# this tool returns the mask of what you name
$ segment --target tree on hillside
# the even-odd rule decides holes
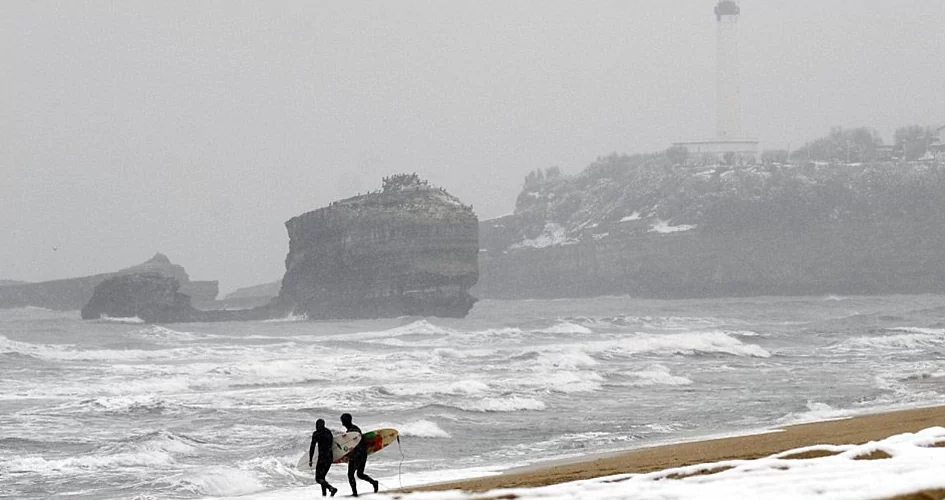
[[[541,184],[547,180],[555,179],[561,177],[561,169],[555,165],[544,170],[538,169],[529,172],[525,178],[524,183],[524,187],[527,189],[537,188]]]
[[[904,159],[909,160],[915,160],[925,155],[929,146],[935,138],[935,132],[929,127],[924,127],[916,125],[897,128],[894,134],[894,143],[897,150],[901,150]]]
[[[809,142],[791,154],[792,159],[801,161],[805,160],[835,162],[865,162],[874,160],[877,156],[877,148],[882,145],[882,139],[875,130],[865,127],[850,129],[843,129],[839,127],[834,127],[827,136]]]

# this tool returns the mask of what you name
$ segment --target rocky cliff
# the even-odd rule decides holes
[[[664,156],[612,156],[600,159],[577,176],[535,179],[520,193],[514,215],[482,222],[481,279],[476,293],[491,298],[559,297],[616,294],[669,298],[758,295],[945,293],[945,175],[944,162],[851,164],[806,163],[797,165],[771,164],[733,168],[725,165],[680,166]]]
[[[384,180],[383,190],[333,203],[329,206],[298,216],[286,222],[290,241],[282,287],[274,306],[286,312],[307,315],[310,319],[388,317],[406,315],[464,317],[476,301],[468,292],[478,279],[478,220],[472,209],[442,189],[432,187],[414,175],[399,175]]]
[[[191,281],[183,266],[171,263],[165,255],[159,253],[144,263],[114,272],[77,278],[4,286],[0,288],[0,308],[10,308],[31,306],[57,310],[78,310],[84,307],[92,297],[94,288],[100,283],[111,277],[130,274],[152,272],[177,279],[180,284],[181,291],[191,296],[197,306],[212,305],[218,293],[218,281]]]

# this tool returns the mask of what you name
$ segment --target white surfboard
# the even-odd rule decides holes
[[[361,440],[361,434],[354,432],[346,432],[344,433],[333,433],[333,444],[332,449],[333,459],[333,463],[338,463],[342,461],[346,455],[348,455]],[[316,449],[312,460],[312,466],[309,466],[309,452],[307,447],[297,465],[298,470],[309,471],[314,469],[315,462],[317,461],[318,450]]]

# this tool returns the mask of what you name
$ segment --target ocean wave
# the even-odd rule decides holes
[[[36,344],[11,340],[0,334],[0,353],[15,353],[49,361],[140,361],[158,359],[191,359],[200,355],[213,352],[211,349],[194,347],[179,349],[145,350],[135,349],[85,349],[75,345],[63,344]]]
[[[134,324],[143,324],[144,320],[137,316],[131,317],[113,317],[103,314],[99,317],[98,322],[109,323]]]
[[[80,474],[97,473],[98,471],[119,468],[150,467],[157,467],[173,465],[174,461],[170,453],[159,451],[141,451],[112,454],[108,455],[93,455],[89,454],[59,459],[52,459],[36,456],[19,457],[7,460],[0,460],[0,472],[9,474],[18,473],[33,473],[45,475],[52,474]]]
[[[571,334],[575,335],[586,334],[590,334],[594,333],[590,328],[567,321],[562,321],[548,327],[535,330],[533,332],[551,334]]]
[[[262,321],[265,323],[283,323],[302,322],[310,320],[307,315],[303,313],[302,314],[288,313],[286,316],[278,318],[269,319]]]
[[[500,413],[506,413],[522,411],[541,411],[546,409],[546,404],[541,400],[516,396],[509,397],[485,398],[469,403],[462,403],[455,405],[460,409],[467,411],[489,413],[495,412]]]
[[[203,336],[198,333],[178,331],[167,327],[156,325],[151,325],[131,333],[131,335],[138,337],[150,339],[171,340],[191,340]]]
[[[572,370],[576,369],[593,367],[599,364],[599,362],[582,350],[559,350],[557,351],[540,351],[534,361],[536,365],[550,369],[558,370],[567,369]]]
[[[692,380],[685,377],[677,376],[672,375],[667,367],[660,365],[651,365],[642,370],[636,371],[626,371],[619,373],[631,379],[631,382],[627,385],[641,387],[659,385],[679,386],[692,384]]]
[[[427,420],[418,420],[405,423],[396,423],[388,422],[372,423],[368,426],[364,426],[365,429],[371,429],[392,428],[397,429],[400,436],[406,437],[410,437],[438,439],[450,439],[451,435],[434,422]]]
[[[180,410],[180,405],[171,402],[152,393],[148,394],[112,396],[103,396],[79,401],[68,405],[69,409],[83,411],[100,411],[121,414],[135,414],[166,413]]]
[[[841,419],[850,417],[854,412],[849,410],[837,409],[827,404],[813,401],[807,401],[807,411],[793,412],[787,414],[776,421],[780,424],[792,425],[795,424],[820,421]]]
[[[640,334],[617,341],[609,341],[596,343],[597,350],[607,356],[623,356],[643,354],[662,354],[683,355],[706,354],[726,354],[735,356],[767,358],[772,355],[759,345],[747,344],[732,336],[720,331],[702,332],[677,333],[657,335],[653,334]]]
[[[208,443],[202,441],[186,435],[176,433],[166,430],[157,430],[117,441],[107,443],[98,447],[95,452],[104,456],[134,453],[156,453],[172,457],[177,456],[191,456],[196,455],[206,450]]]
[[[235,468],[219,467],[204,470],[198,473],[193,473],[174,481],[173,486],[177,489],[200,495],[221,496],[225,497],[246,495],[266,490],[265,484],[251,472]]]
[[[855,337],[844,341],[834,346],[835,349],[844,350],[866,350],[881,349],[885,350],[906,349],[921,349],[945,345],[945,330],[937,329],[903,327],[885,330],[891,332],[902,332],[891,335],[867,336]]]
[[[465,396],[482,394],[490,390],[489,385],[480,381],[471,379],[465,379],[451,382],[445,381],[415,382],[409,382],[398,384],[386,384],[375,388],[379,395],[402,397],[410,397],[444,395],[444,396],[455,395]]]

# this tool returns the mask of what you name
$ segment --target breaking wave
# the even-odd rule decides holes
[[[407,437],[450,439],[451,435],[434,422],[427,420],[419,420],[401,424],[387,422],[375,423],[370,426],[372,428],[394,428],[398,430],[400,436]]]
[[[467,411],[489,413],[495,412],[500,413],[506,413],[522,411],[541,411],[546,409],[546,404],[542,401],[535,399],[515,396],[500,398],[485,398],[471,403],[455,405],[461,409]]]
[[[200,495],[221,496],[225,497],[246,495],[259,492],[266,489],[265,485],[252,472],[230,467],[218,467],[205,470],[198,473],[191,474],[174,482],[175,488],[181,490]]]
[[[938,329],[904,327],[885,330],[893,335],[865,336],[856,337],[843,341],[835,347],[841,350],[901,349],[921,349],[945,345],[945,330]]]
[[[736,356],[767,358],[772,355],[763,348],[757,345],[744,343],[738,339],[723,332],[692,332],[657,335],[651,334],[640,334],[623,340],[612,342],[598,343],[602,354],[612,356],[624,356],[648,353],[657,354],[688,355],[703,354],[726,354]]]

